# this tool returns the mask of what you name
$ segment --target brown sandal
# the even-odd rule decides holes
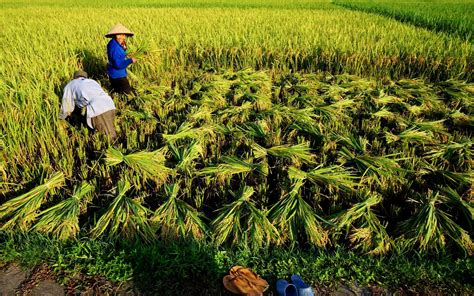
[[[238,294],[250,296],[261,296],[263,295],[262,291],[246,278],[240,275],[228,275],[223,278],[223,283],[225,288],[231,292],[235,294]]]
[[[244,277],[250,281],[258,290],[263,292],[264,291],[268,289],[269,285],[267,281],[263,279],[259,276],[252,270],[250,268],[246,268],[241,266],[234,266],[229,270],[230,275],[238,276],[239,275]]]

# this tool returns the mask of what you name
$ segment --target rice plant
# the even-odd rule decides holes
[[[454,34],[472,41],[474,33],[473,28],[474,26],[472,9],[474,8],[472,2],[468,1],[457,1],[453,2],[449,1],[407,2],[403,3],[383,0],[373,1],[347,0],[336,0],[335,3],[342,6],[357,10],[372,12],[391,17],[406,22],[433,30]]]
[[[160,8],[138,7],[132,2],[76,1],[51,1],[43,5],[21,2],[0,9],[2,54],[0,61],[0,214],[2,229],[27,231],[32,229],[67,239],[87,235],[146,240],[206,239],[217,244],[244,244],[259,250],[276,244],[351,247],[370,254],[383,254],[404,245],[410,251],[469,252],[472,229],[472,193],[473,53],[470,37],[458,31],[471,13],[468,9],[446,10],[451,4],[426,1],[415,16],[417,4],[401,5],[378,0],[350,6],[369,7],[384,15],[402,12],[415,27],[383,16],[346,9],[331,3],[271,0],[236,3],[225,1],[170,7],[160,0],[152,2]],[[57,117],[63,86],[80,67],[107,89],[109,83],[106,71],[105,39],[97,39],[111,26],[105,7],[112,5],[124,17],[120,20],[136,33],[128,42],[130,51],[139,61],[128,67],[130,81],[137,91],[129,96],[112,96],[117,107],[116,123],[118,139],[112,148],[102,141],[100,135],[71,119],[68,123]],[[95,192],[116,192],[91,199],[92,189],[85,184],[96,184]],[[37,178],[43,172],[63,172],[43,181]],[[76,8],[88,4],[87,17]],[[449,12],[438,19],[440,8]],[[426,26],[423,15],[435,26]],[[451,27],[443,25],[444,20],[457,26]]]

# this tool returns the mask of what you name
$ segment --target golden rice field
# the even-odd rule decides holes
[[[465,252],[472,255],[473,190],[472,129],[474,125],[474,51],[468,20],[460,24],[448,18],[449,25],[431,27],[418,18],[400,21],[386,11],[413,16],[413,8],[358,9],[348,9],[353,1],[295,1],[265,0],[256,4],[251,1],[122,1],[0,1],[0,226],[4,232],[39,232],[69,240],[86,236],[152,240],[188,238],[211,241],[218,245],[245,245],[257,249],[275,245],[328,248],[339,245],[374,254],[401,250]],[[77,121],[62,122],[58,116],[63,87],[80,67],[107,89],[108,85],[105,32],[119,21],[136,33],[129,43],[139,60],[129,68],[129,79],[138,92],[135,96],[116,96],[118,141],[109,143]],[[427,9],[422,18],[436,24],[437,10]],[[461,1],[468,16],[474,2]],[[425,1],[427,6],[438,4],[443,1]],[[445,1],[443,7],[449,9],[450,1]],[[383,1],[372,1],[370,8]]]

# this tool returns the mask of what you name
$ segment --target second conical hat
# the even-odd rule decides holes
[[[108,37],[112,37],[115,35],[120,34],[124,34],[129,36],[133,36],[134,34],[134,33],[130,31],[130,30],[120,23],[115,24],[105,36]]]

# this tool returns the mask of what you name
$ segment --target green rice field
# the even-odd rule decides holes
[[[473,255],[474,247],[472,240],[474,210],[473,173],[474,80],[473,14],[474,0],[402,2],[385,1],[282,1],[180,0],[96,1],[84,0],[0,1],[0,228],[7,233],[40,233],[65,240],[112,238],[148,242],[190,239],[230,248],[247,247],[256,251],[274,246],[327,249],[343,247],[365,255],[411,251],[427,254]],[[65,121],[58,118],[63,88],[77,69],[83,69],[105,89],[109,89],[105,33],[118,21],[136,33],[128,42],[138,61],[128,68],[129,80],[138,93],[128,96],[112,96],[117,107],[116,125],[118,138],[113,144],[81,123],[81,119]]]

